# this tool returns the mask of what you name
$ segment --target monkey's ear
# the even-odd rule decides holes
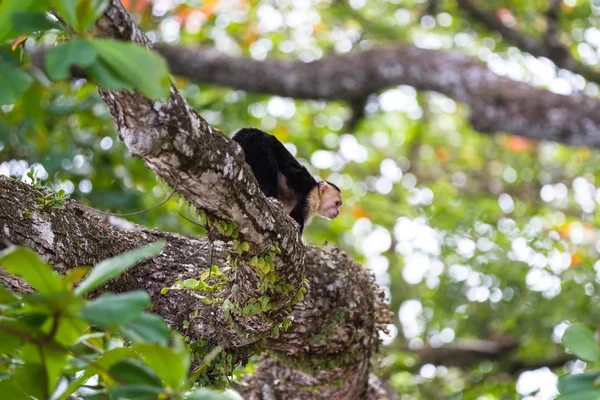
[[[330,186],[326,181],[322,181],[318,183],[318,187],[320,192],[323,193],[328,189],[330,188]]]

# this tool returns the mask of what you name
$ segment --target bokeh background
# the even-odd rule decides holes
[[[469,122],[469,109],[447,97],[408,86],[391,87],[368,97],[362,118],[351,128],[352,108],[342,102],[308,101],[257,94],[175,78],[176,85],[199,113],[228,136],[244,126],[255,126],[276,135],[315,175],[338,184],[346,198],[341,215],[334,221],[316,220],[305,232],[305,241],[317,245],[336,244],[374,273],[378,283],[386,289],[394,318],[377,361],[379,374],[404,399],[554,399],[557,376],[586,366],[559,345],[565,328],[573,322],[599,326],[600,244],[598,206],[600,202],[600,154],[594,150],[533,141],[508,134],[486,135],[474,131]],[[472,17],[455,0],[347,0],[211,0],[122,0],[154,42],[212,46],[225,53],[261,60],[279,58],[307,61],[387,44],[408,43],[427,49],[451,49],[482,61],[494,72],[556,93],[598,96],[598,84],[524,52]],[[94,86],[82,80],[51,85],[39,79],[18,104],[0,108],[0,175],[23,175],[32,167],[56,189],[62,188],[76,200],[102,210],[133,213],[162,201],[171,191],[137,160],[128,155]],[[600,11],[588,0],[561,0],[558,38],[582,64],[593,70],[600,57]],[[503,24],[533,37],[544,34],[548,1],[477,1],[476,6],[497,16]],[[189,234],[202,234],[200,229],[178,216],[183,204],[176,196],[165,205],[129,219],[139,224]],[[51,46],[57,37],[49,32],[39,40]]]

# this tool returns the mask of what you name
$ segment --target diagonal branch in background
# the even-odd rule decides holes
[[[518,375],[524,371],[547,367],[552,369],[564,366],[567,362],[575,360],[573,356],[565,355],[561,348],[548,351],[544,359],[525,359],[518,354],[521,344],[518,340],[508,336],[499,336],[491,339],[456,339],[454,343],[435,348],[427,347],[417,350],[412,350],[406,347],[401,347],[397,350],[417,355],[418,361],[410,368],[417,372],[421,366],[425,364],[443,365],[449,367],[457,367],[468,371],[483,361],[492,362],[496,365],[494,374],[505,374]]]
[[[567,47],[561,44],[556,36],[558,28],[558,9],[561,1],[553,0],[549,1],[549,8],[547,12],[548,31],[545,39],[539,39],[531,36],[505,25],[495,13],[483,9],[479,7],[471,0],[457,0],[458,6],[474,19],[478,21],[491,30],[499,32],[506,40],[512,43],[521,50],[537,57],[545,57],[552,61],[560,68],[566,69],[581,75],[588,80],[600,83],[600,72],[582,64],[579,60],[575,59]]]
[[[546,22],[547,26],[546,33],[546,42],[551,44],[553,46],[559,46],[558,37],[557,37],[559,29],[559,16],[562,0],[550,0],[546,14]]]
[[[580,94],[567,96],[554,93],[495,74],[481,63],[458,52],[421,49],[410,45],[383,47],[345,55],[333,55],[308,63],[280,60],[259,61],[226,55],[212,48],[156,45],[156,50],[164,56],[174,74],[188,77],[196,81],[222,85],[257,93],[272,94],[300,99],[317,99],[349,101],[362,98],[391,86],[403,84],[444,94],[471,107],[471,122],[476,130],[489,133],[508,132],[534,139],[555,141],[573,145],[583,145],[600,148],[600,101]]]
[[[214,317],[221,312],[219,304],[208,305],[185,292],[173,290],[161,295],[161,290],[176,281],[199,276],[206,270],[210,253],[206,240],[137,227],[132,230],[124,230],[105,223],[70,201],[64,203],[64,208],[43,210],[34,199],[40,194],[30,186],[0,175],[0,250],[8,242],[25,245],[34,249],[55,266],[56,270],[64,274],[74,267],[95,264],[99,261],[154,241],[160,238],[167,242],[165,249],[157,256],[130,269],[127,276],[113,280],[98,291],[124,292],[139,289],[148,291],[152,299],[153,311],[164,317],[171,327],[180,331],[194,342],[202,337],[210,343],[218,343],[235,357],[250,354],[247,347],[234,347],[230,341],[228,323]],[[387,307],[381,299],[382,294],[373,282],[369,273],[338,251],[321,251],[313,247],[307,247],[305,263],[310,290],[304,298],[294,309],[292,315],[294,323],[287,332],[273,336],[261,345],[284,362],[268,357],[263,359],[266,364],[280,363],[268,373],[283,381],[287,373],[300,374],[291,366],[300,365],[314,366],[313,361],[320,361],[324,366],[312,373],[303,372],[301,381],[287,380],[287,384],[279,386],[256,377],[258,387],[253,384],[239,388],[249,395],[261,390],[266,383],[278,398],[311,399],[312,393],[297,394],[299,386],[308,381],[331,399],[377,399],[382,397],[360,397],[366,390],[373,392],[379,383],[373,376],[367,388],[372,356],[378,346],[377,331],[388,318]],[[16,291],[23,292],[29,290],[18,278],[4,274],[0,268],[0,283]],[[215,247],[214,264],[225,266],[230,249],[222,244]],[[234,280],[235,268],[224,272],[230,280]],[[337,362],[334,368],[324,368],[332,360]],[[323,342],[322,332],[327,332],[328,345]],[[341,386],[336,385],[341,376],[346,378]],[[190,321],[189,328],[184,328],[185,320]],[[349,358],[351,362],[340,362]]]
[[[155,48],[167,61],[173,73],[199,82],[227,86],[251,92],[277,95],[300,99],[317,99],[345,101],[354,106],[357,101],[389,87],[402,84],[412,86],[419,90],[436,91],[471,107],[471,119],[474,129],[484,133],[510,132],[527,138],[600,148],[600,100],[577,93],[569,96],[554,93],[495,74],[483,64],[458,52],[422,49],[408,45],[381,47],[345,55],[331,55],[316,61],[307,63],[284,60],[271,60],[259,61],[247,58],[230,56],[212,48],[201,47],[191,48],[156,43]],[[37,67],[43,67],[44,48],[32,54],[32,60]],[[355,123],[352,118],[348,122],[348,127]],[[164,127],[171,127],[155,118]],[[178,103],[183,102],[177,93]],[[146,108],[152,112],[149,102]]]

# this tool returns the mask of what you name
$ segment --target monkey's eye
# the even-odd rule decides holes
[[[337,207],[341,206],[341,201],[336,201],[335,206]]]

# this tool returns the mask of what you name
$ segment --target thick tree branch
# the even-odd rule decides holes
[[[551,43],[555,46],[559,45],[557,36],[559,29],[559,19],[560,7],[563,0],[550,0],[546,14],[547,29],[546,32],[546,42]]]
[[[518,352],[520,345],[519,340],[506,336],[500,336],[495,338],[481,340],[477,339],[456,339],[453,343],[437,348],[427,347],[417,350],[413,350],[406,347],[399,347],[399,351],[415,354],[418,358],[418,362],[411,367],[417,372],[421,366],[428,363],[461,368],[467,370],[484,361],[497,363],[496,374],[502,374],[518,375],[524,371],[547,367],[552,369],[560,367],[576,358],[564,354],[563,350],[551,351],[547,354],[545,359],[523,359],[519,357]]]
[[[235,222],[243,236],[254,245],[257,252],[264,251],[277,242],[285,251],[286,261],[296,263],[301,260],[302,247],[300,238],[290,219],[262,195],[253,175],[245,163],[241,148],[214,129],[186,103],[177,90],[172,86],[170,99],[164,102],[152,101],[135,92],[100,90],[122,139],[131,153],[143,159],[147,166],[173,186],[177,186],[177,191],[199,208],[207,211],[215,217]],[[105,13],[105,17],[97,22],[98,34],[124,40],[129,40],[148,45],[149,41],[122,6],[118,0],[112,0]]]
[[[169,100],[163,102],[151,100],[136,92],[100,90],[121,138],[130,152],[143,159],[147,167],[156,172],[197,208],[205,210],[211,219],[211,227],[220,221],[233,221],[239,231],[238,242],[248,241],[251,246],[249,254],[260,255],[277,246],[282,252],[274,259],[274,273],[277,283],[291,285],[291,290],[271,296],[273,308],[269,318],[241,318],[237,327],[230,327],[227,340],[238,345],[252,342],[245,335],[235,331],[241,327],[247,334],[266,335],[288,314],[304,276],[304,247],[297,228],[292,221],[281,209],[263,196],[254,176],[245,163],[241,148],[214,129],[186,103],[174,86],[171,86],[171,95]],[[149,41],[122,6],[118,0],[112,0],[103,17],[96,24],[98,35],[123,40],[131,40],[149,46]],[[249,257],[239,260],[230,291],[219,296],[242,308],[265,294],[259,283],[267,281],[246,261]]]
[[[573,145],[600,147],[600,101],[580,94],[565,96],[496,75],[479,62],[457,52],[428,50],[406,45],[378,48],[346,55],[332,55],[310,63],[295,62],[290,60],[272,60],[262,61],[229,56],[212,48],[194,48],[157,44],[155,49],[164,56],[174,74],[187,77],[199,82],[223,85],[252,92],[278,95],[301,99],[339,100],[349,102],[353,107],[371,94],[392,86],[401,84],[413,86],[418,89],[435,91],[446,95],[471,107],[471,120],[475,129],[485,133],[509,132],[537,140],[550,140]],[[185,152],[199,146],[197,139],[215,146],[225,146],[220,155],[233,162],[227,167],[228,179],[242,172],[242,180],[235,185],[235,192],[249,181],[248,171],[241,172],[240,158],[233,145],[228,144],[183,102],[178,93],[174,92],[173,99],[156,111],[153,103],[143,99],[133,114],[142,113],[152,127],[155,121],[161,129],[150,129],[153,144],[161,143],[164,138],[160,132],[179,130],[180,136],[197,125],[198,136],[190,135],[184,143],[182,159],[173,161],[186,163]],[[118,111],[118,103],[107,98],[113,106],[118,127],[126,128],[134,120],[123,110]],[[279,218],[267,218],[258,237],[262,245],[268,243],[267,237],[276,229],[269,229]],[[538,44],[531,44],[531,38],[521,37],[516,32],[497,21],[525,50]],[[186,182],[181,192],[189,197],[207,185],[195,186],[198,182]],[[182,109],[187,122],[171,125],[168,114]],[[226,217],[231,213],[216,205],[203,204],[218,216]],[[253,185],[241,192],[245,200],[255,197],[257,187]],[[42,67],[44,49],[33,55],[34,65]],[[243,220],[240,207],[248,202],[235,203],[233,210],[238,217],[235,221]],[[135,142],[132,152],[147,152],[137,147],[149,145]],[[165,163],[147,164],[158,171]],[[267,206],[259,200],[256,212]],[[130,101],[136,103],[141,96],[131,96]],[[132,135],[121,134],[125,140],[131,140]],[[171,177],[166,180],[173,185],[177,182]],[[241,222],[254,232],[256,228]],[[350,128],[355,122],[353,117],[348,124]],[[214,177],[203,177],[203,182]]]
[[[574,58],[569,49],[560,43],[556,37],[558,12],[560,0],[550,0],[548,12],[547,10],[548,34],[544,39],[539,39],[531,36],[505,25],[495,13],[484,10],[480,8],[471,0],[457,0],[458,5],[468,14],[474,19],[485,25],[489,29],[499,32],[506,40],[512,43],[520,49],[537,57],[545,57],[551,60],[560,68],[566,69],[579,74],[588,80],[600,83],[600,73],[583,64],[578,60]]]
[[[43,210],[35,200],[37,193],[28,185],[0,176],[0,243],[23,244],[36,250],[63,274],[75,266],[92,265],[101,260],[141,246],[160,238],[167,241],[166,249],[157,256],[130,269],[127,275],[109,282],[101,291],[121,292],[138,289],[146,290],[152,298],[153,311],[163,316],[172,327],[181,331],[195,341],[201,337],[214,345],[219,344],[234,354],[242,354],[247,348],[248,341],[243,341],[231,334],[228,322],[221,318],[220,304],[209,305],[185,292],[174,290],[162,295],[160,289],[171,286],[174,281],[200,276],[207,267],[210,249],[204,240],[148,229],[121,230],[89,214],[72,202],[66,202],[64,209]],[[248,393],[261,389],[267,383],[277,398],[309,399],[318,398],[307,388],[305,393],[298,387],[306,383],[330,399],[375,399],[381,397],[361,397],[367,390],[372,356],[379,344],[377,330],[389,319],[387,307],[382,300],[382,295],[367,272],[339,251],[323,252],[309,246],[306,253],[306,268],[310,291],[294,309],[292,316],[294,322],[288,331],[273,336],[261,345],[273,356],[264,358],[260,370],[278,364],[268,372],[282,380],[288,373],[303,380],[278,385],[261,375],[254,378],[256,383],[242,388]],[[0,283],[14,290],[23,292],[29,289],[19,280],[0,271]],[[226,265],[229,248],[221,244],[216,246],[213,264]],[[227,288],[217,294],[222,297],[233,290],[237,269],[226,271],[229,283]],[[190,321],[189,329],[184,331],[183,320]]]
[[[187,48],[176,46],[161,45],[155,47],[167,60],[173,73],[202,82],[219,84],[258,93],[265,93],[302,99],[348,100],[364,98],[370,94],[394,85],[405,84],[421,90],[429,90],[441,93],[472,107],[471,120],[476,131],[493,133],[505,131],[535,139],[551,140],[574,145],[600,146],[600,101],[578,94],[566,96],[535,88],[527,84],[496,75],[479,62],[457,52],[428,50],[406,45],[374,49],[347,55],[334,55],[309,63],[280,60],[259,61],[229,56],[211,48]]]

